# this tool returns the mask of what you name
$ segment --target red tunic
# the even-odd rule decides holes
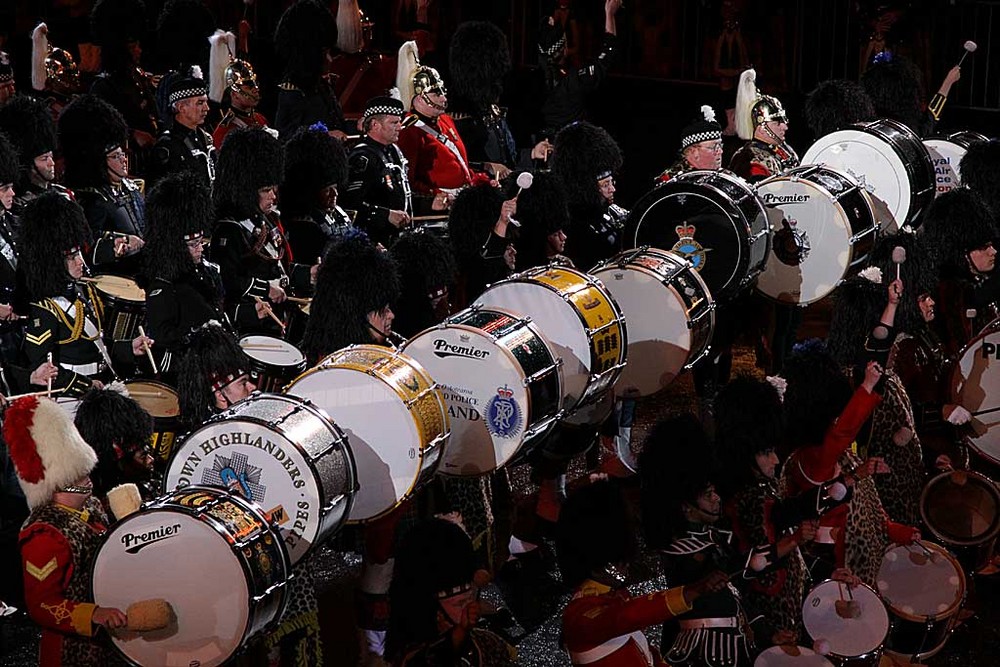
[[[490,181],[489,177],[481,172],[474,171],[469,164],[466,149],[451,117],[444,113],[437,118],[437,129],[412,113],[404,121],[404,126],[400,133],[398,145],[407,159],[409,181],[413,192],[421,194],[432,194],[442,189],[454,189]]]
[[[230,109],[223,118],[212,134],[213,145],[219,150],[226,135],[232,130],[241,127],[257,127],[268,128],[267,119],[261,114],[255,111],[248,116],[240,116]]]
[[[655,649],[648,646],[641,632],[645,628],[658,625],[665,621],[690,610],[691,606],[685,601],[682,586],[639,597],[632,597],[624,590],[616,590],[588,579],[579,587],[563,613],[563,641],[574,665],[587,665],[595,667],[667,667]]]

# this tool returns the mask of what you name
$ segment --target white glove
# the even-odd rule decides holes
[[[955,406],[952,412],[946,418],[948,422],[954,425],[962,425],[968,423],[972,417],[971,413],[962,406]]]

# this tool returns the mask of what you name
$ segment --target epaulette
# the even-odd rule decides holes
[[[416,114],[410,113],[405,116],[401,122],[401,128],[406,128],[415,125],[420,119]]]
[[[282,90],[289,91],[296,91],[301,92],[301,89],[292,83],[287,81],[278,84],[278,88]]]

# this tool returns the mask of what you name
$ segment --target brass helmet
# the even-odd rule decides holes
[[[787,115],[783,106],[777,98],[760,93],[756,85],[756,74],[754,69],[747,69],[742,73],[738,87],[735,114],[735,119],[738,133],[741,139],[748,140],[753,137],[755,130],[769,121],[788,122]]]
[[[416,41],[407,41],[401,47],[398,54],[396,84],[402,102],[407,109],[411,107],[412,101],[416,96],[431,92],[441,94],[446,94],[446,88],[443,79],[435,68],[420,64]]]
[[[446,88],[443,80],[439,73],[435,68],[428,66],[420,65],[413,75],[413,85],[414,95],[419,95],[425,92],[430,92],[442,94],[446,94]]]
[[[49,43],[47,34],[48,30],[46,24],[40,23],[34,30],[32,34],[32,87],[38,90],[49,90],[57,94],[69,96],[83,92],[78,66],[70,52],[54,46]]]
[[[786,112],[781,102],[776,97],[764,94],[760,94],[759,98],[754,104],[752,108],[751,114],[753,122],[755,128],[767,122],[775,121],[788,123],[788,118]]]
[[[227,89],[231,91],[237,91],[257,101],[261,98],[256,74],[251,64],[245,60],[237,58],[233,58],[225,70],[225,80]]]

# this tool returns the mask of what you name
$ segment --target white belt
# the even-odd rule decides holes
[[[814,540],[815,543],[824,544],[835,544],[835,540],[832,533],[832,527],[824,526],[820,526],[817,530]]]
[[[688,630],[712,628],[738,628],[738,619],[735,617],[726,617],[724,618],[679,619],[679,623],[682,630]]]
[[[60,363],[61,367],[81,375],[90,376],[98,374],[103,370],[104,366],[103,362],[95,362],[87,364],[76,364]]]
[[[573,665],[585,665],[597,662],[611,655],[624,646],[631,640],[635,642],[639,650],[647,659],[649,665],[653,665],[652,656],[646,638],[640,630],[632,633],[613,638],[594,648],[584,651],[568,651]]]

